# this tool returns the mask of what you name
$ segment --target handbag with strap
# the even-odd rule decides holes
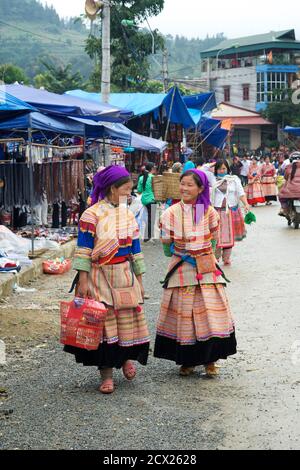
[[[109,281],[106,274],[103,269],[102,272],[109,287],[111,291],[113,302],[113,304],[115,311],[127,310],[132,309],[137,309],[139,305],[139,300],[137,291],[135,285],[135,278],[133,268],[131,262],[130,264],[131,271],[132,277],[132,286],[128,287],[122,287],[114,288]]]
[[[217,265],[216,259],[213,253],[206,253],[205,254],[201,254],[201,255],[196,257],[197,270],[198,274],[205,274],[214,273],[217,269],[216,263]]]

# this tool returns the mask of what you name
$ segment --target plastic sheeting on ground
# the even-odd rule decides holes
[[[30,239],[19,237],[21,236],[16,235],[6,227],[0,224],[0,242],[1,250],[6,253],[10,258],[15,254],[14,259],[18,259],[19,255],[24,257],[28,256],[29,251],[31,251],[32,246],[32,242]],[[36,250],[40,249],[55,250],[59,249],[60,245],[53,241],[45,239],[35,240],[34,245]]]
[[[132,117],[132,112],[102,103],[100,97],[98,98],[97,103],[64,94],[65,95],[61,95],[42,90],[20,85],[7,85],[6,88],[7,92],[13,96],[33,106],[43,113],[47,113],[57,115],[81,117],[110,122],[124,122],[128,120]]]

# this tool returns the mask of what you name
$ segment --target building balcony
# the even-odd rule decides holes
[[[264,65],[257,65],[256,68],[256,72],[259,73],[271,72],[280,73],[296,73],[300,72],[300,65],[290,65],[272,64],[268,64]]]

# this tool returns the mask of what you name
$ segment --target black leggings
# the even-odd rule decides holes
[[[145,206],[147,208],[148,216],[148,222],[147,235],[146,240],[150,240],[154,235],[154,227],[156,215],[156,204],[154,203],[152,203]]]
[[[52,228],[57,229],[60,227],[60,207],[58,203],[54,203],[53,206],[52,224]],[[61,226],[62,228],[67,226],[67,207],[65,202],[63,201],[61,204]]]

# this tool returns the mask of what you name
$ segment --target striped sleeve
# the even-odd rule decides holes
[[[146,268],[144,258],[144,256],[142,252],[140,238],[140,233],[138,224],[135,218],[132,213],[133,221],[132,219],[133,227],[133,237],[131,249],[131,254],[133,266],[133,269],[136,276],[139,276],[146,273]]]
[[[163,244],[171,244],[174,238],[174,217],[171,208],[168,208],[163,214],[161,218],[160,225],[161,236],[161,240]]]
[[[209,216],[208,214],[209,220],[209,229],[212,234],[214,234],[218,231],[219,227],[220,218],[219,215],[216,210],[212,207],[210,207],[209,210]]]
[[[94,248],[95,239],[97,226],[97,218],[95,214],[89,209],[83,215],[80,221],[79,226],[78,242],[74,257],[73,267],[75,270],[89,272],[91,271],[92,255]]]

